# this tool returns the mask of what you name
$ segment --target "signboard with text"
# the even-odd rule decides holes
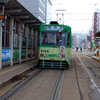
[[[11,49],[2,49],[2,61],[6,61],[11,59]]]
[[[13,59],[19,58],[19,49],[14,49],[13,52]]]

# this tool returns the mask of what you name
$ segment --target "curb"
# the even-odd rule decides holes
[[[21,77],[25,75],[29,72],[35,69],[37,65],[37,63],[32,65],[34,66],[30,68],[21,72],[14,76],[10,78],[4,82],[3,81],[0,85],[0,89],[6,86],[11,83],[15,80],[17,80],[15,79]]]
[[[95,56],[90,57],[98,62],[100,62],[100,58]]]

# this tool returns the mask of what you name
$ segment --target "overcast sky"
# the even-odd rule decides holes
[[[53,4],[53,20],[57,19],[57,17],[56,13],[60,13],[55,10],[59,9],[63,9],[67,11],[63,11],[64,15],[64,24],[68,25],[72,27],[72,32],[75,33],[88,33],[89,29],[93,26],[92,25],[93,14],[96,8],[99,8],[100,10],[100,0],[52,0]]]

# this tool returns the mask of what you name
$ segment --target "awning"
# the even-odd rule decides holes
[[[95,36],[96,37],[100,37],[100,31],[96,33]]]
[[[3,0],[7,3],[6,4],[4,3],[5,4],[4,7],[5,5],[4,9],[5,7],[4,13],[5,15],[9,15],[15,18],[16,19],[17,19],[22,22],[26,24],[31,27],[34,27],[32,26],[37,27],[42,23],[39,19],[38,19],[32,14],[24,7],[23,8],[23,4],[22,6],[17,0]],[[1,5],[3,5],[3,3],[0,4],[0,10],[2,10],[2,6]]]

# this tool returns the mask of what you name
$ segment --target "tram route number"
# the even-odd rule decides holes
[[[65,53],[65,46],[60,46],[60,52],[61,54]]]

